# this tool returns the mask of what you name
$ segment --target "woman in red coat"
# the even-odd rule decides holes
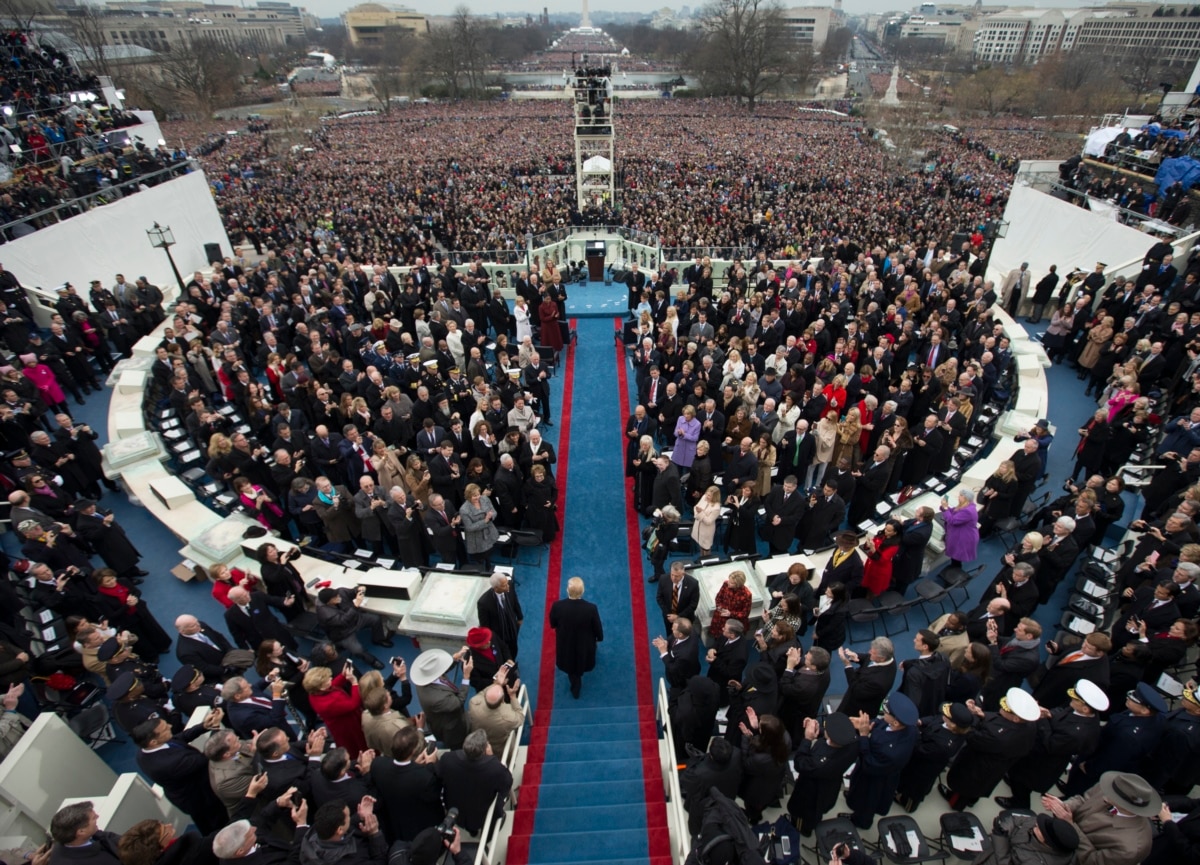
[[[362,704],[357,681],[351,666],[348,662],[342,673],[334,677],[328,667],[311,667],[303,677],[303,686],[308,693],[312,708],[331,734],[337,746],[346,748],[352,760],[356,760],[360,752],[368,749],[361,723]]]
[[[557,355],[563,348],[563,342],[559,320],[559,311],[558,306],[552,298],[545,295],[538,308],[538,315],[540,323],[540,332],[539,337],[541,345],[551,347]]]
[[[863,550],[867,557],[861,586],[869,599],[887,590],[892,582],[893,568],[893,561],[900,549],[900,538],[901,524],[893,519],[888,521],[872,541],[863,544]]]
[[[710,629],[711,636],[718,637],[723,636],[725,623],[730,619],[736,619],[749,631],[749,618],[753,597],[751,591],[746,586],[746,575],[742,570],[731,571],[722,587],[717,591]]]

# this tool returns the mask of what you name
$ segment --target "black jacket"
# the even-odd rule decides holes
[[[866,712],[869,717],[875,718],[883,701],[891,690],[896,676],[897,666],[894,662],[882,665],[871,665],[864,660],[859,667],[846,667],[847,689],[836,711],[840,712],[853,719],[861,712]]]

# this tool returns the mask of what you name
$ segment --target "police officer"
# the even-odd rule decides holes
[[[128,732],[147,720],[161,718],[168,721],[175,731],[183,730],[183,722],[178,712],[167,709],[165,701],[155,700],[147,696],[141,684],[132,672],[124,672],[109,685],[105,695],[113,706],[113,713],[121,727]]]
[[[859,735],[858,743],[859,757],[846,798],[847,803],[853,810],[851,817],[853,823],[861,829],[870,828],[876,814],[885,815],[890,809],[902,771],[909,762],[918,739],[917,723],[920,717],[912,699],[896,691],[884,701],[881,717],[872,721],[863,711],[852,721]]]
[[[967,740],[949,772],[945,784],[939,784],[939,791],[957,811],[973,805],[980,797],[988,796],[1013,764],[1030,752],[1036,738],[1036,722],[1040,717],[1040,708],[1029,693],[1014,686],[1001,698],[999,712],[986,712],[972,700],[965,705],[977,717],[973,728],[967,735]]]
[[[97,650],[97,659],[106,664],[105,678],[109,682],[115,682],[123,673],[130,672],[140,684],[146,696],[153,700],[163,700],[168,696],[168,690],[156,664],[149,663],[142,660],[134,653],[129,643],[120,640],[116,635],[104,641]]]
[[[975,717],[964,703],[942,703],[940,714],[921,718],[918,722],[918,739],[912,757],[901,775],[895,799],[908,813],[912,813],[929,793],[945,768],[958,753],[966,742],[966,734],[972,729]]]
[[[802,782],[795,785],[787,804],[788,814],[798,822],[800,834],[807,837],[812,835],[816,826],[836,803],[842,788],[842,777],[858,757],[858,734],[849,718],[844,713],[834,713],[825,717],[823,734],[819,720],[812,718],[804,719],[804,735],[794,755],[793,766]]]
[[[1149,684],[1142,682],[1126,694],[1126,709],[1112,715],[1103,730],[1096,751],[1085,761],[1076,763],[1072,768],[1066,784],[1061,787],[1066,796],[1082,795],[1097,783],[1106,771],[1137,772],[1144,758],[1155,749],[1161,737],[1167,705],[1163,697]]]
[[[171,679],[172,702],[185,718],[190,718],[197,707],[214,708],[223,702],[217,688],[205,682],[204,674],[190,664],[183,664]]]
[[[1158,790],[1175,795],[1188,795],[1195,784],[1200,784],[1200,695],[1192,688],[1185,688],[1178,708],[1164,715],[1162,736],[1158,744],[1143,762],[1141,774]]]
[[[415,398],[420,385],[422,372],[419,353],[410,353],[406,358],[408,364],[404,365],[397,364],[392,370],[391,376],[397,383],[403,391],[409,394],[410,398]]]
[[[1082,679],[1066,692],[1070,701],[1067,706],[1051,709],[1041,708],[1041,718],[1037,723],[1037,738],[1032,751],[1013,766],[1006,777],[1012,792],[1010,797],[996,797],[997,804],[1006,809],[1029,809],[1030,792],[1046,793],[1059,779],[1068,763],[1084,760],[1095,750],[1100,740],[1101,728],[1099,715],[1108,710],[1109,700],[1101,688],[1089,680]]]

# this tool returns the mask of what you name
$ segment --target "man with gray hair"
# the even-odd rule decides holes
[[[870,717],[875,717],[884,699],[891,690],[895,681],[897,669],[894,660],[894,647],[892,641],[886,637],[878,637],[871,641],[868,657],[864,660],[858,654],[843,647],[838,650],[838,655],[844,664],[847,681],[847,689],[837,711],[855,719],[860,713],[865,713]]]
[[[458,824],[468,833],[479,834],[484,828],[484,821],[489,807],[498,800],[502,803],[510,795],[513,778],[508,768],[493,754],[486,730],[475,730],[465,738],[462,749],[445,754],[439,761],[438,772],[443,782],[443,799],[447,808],[459,808]]]
[[[518,639],[523,620],[523,611],[516,594],[514,581],[504,574],[498,573],[492,575],[489,581],[491,590],[483,593],[477,602],[478,626],[490,629],[495,637],[500,639],[510,651],[513,661],[518,657]]]
[[[499,465],[492,481],[493,501],[497,511],[496,521],[498,526],[516,528],[520,526],[522,514],[524,476],[510,452],[499,456]]]
[[[299,860],[300,844],[308,833],[308,801],[300,798],[299,805],[292,804],[293,788],[283,792],[278,798],[268,803],[251,819],[237,819],[217,832],[212,841],[213,854],[224,864],[236,860],[242,865],[291,865]],[[261,774],[252,780],[234,812],[237,816],[253,814],[259,796],[267,786],[266,774]],[[282,820],[285,815],[289,815],[294,826],[290,844],[277,838],[267,829]]]
[[[256,772],[253,762],[254,754],[254,745],[252,740],[241,741],[232,730],[219,730],[212,733],[204,748],[204,754],[208,761],[209,782],[214,792],[226,807],[229,817],[233,820]]]
[[[1035,579],[1039,594],[1039,604],[1045,604],[1073,564],[1079,552],[1079,546],[1073,535],[1076,528],[1076,521],[1070,516],[1059,516],[1046,533],[1043,529],[1043,545],[1038,554],[1039,562],[1037,566]]]
[[[271,727],[278,727],[284,730],[289,740],[295,741],[295,734],[288,722],[284,692],[286,684],[283,679],[276,677],[272,682],[265,679],[253,687],[243,676],[234,676],[224,683],[221,692],[229,725],[242,738],[252,738],[255,732]]]

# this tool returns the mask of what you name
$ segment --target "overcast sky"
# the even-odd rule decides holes
[[[580,6],[579,0],[453,0],[449,3],[432,0],[394,0],[399,5],[404,5],[426,14],[444,14],[462,1],[476,14],[508,14],[513,15],[540,14],[544,5],[553,13],[578,13]],[[919,4],[920,0],[844,0],[844,9],[848,16],[912,8]],[[592,12],[603,9],[618,12],[640,12],[648,14],[669,4],[657,4],[650,0],[591,0]],[[353,4],[353,0],[299,0],[298,5],[303,5],[312,13],[322,17],[335,17]],[[1041,7],[1080,7],[1086,4],[1081,0],[1025,0],[1014,5]],[[809,5],[800,0],[784,0],[784,5]],[[703,4],[703,0],[688,5],[691,10]],[[678,12],[682,6],[676,3],[670,6]],[[997,3],[1001,0],[985,0],[989,5]]]

